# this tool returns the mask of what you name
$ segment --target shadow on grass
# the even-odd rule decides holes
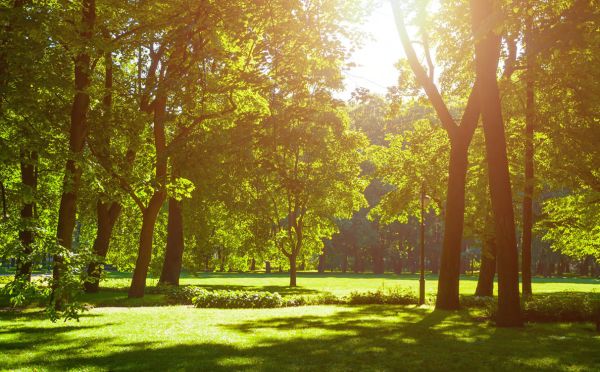
[[[116,339],[102,339],[89,350],[70,349],[74,354],[64,354],[58,358],[48,358],[43,352],[28,361],[26,365],[7,365],[8,369],[15,368],[43,368],[63,370],[74,368],[98,368],[110,370],[271,370],[275,371],[338,370],[523,370],[553,371],[564,369],[597,370],[600,366],[600,338],[582,332],[581,324],[550,327],[539,326],[520,329],[495,329],[483,324],[474,323],[466,312],[429,311],[423,308],[380,306],[369,306],[340,308],[333,315],[287,316],[276,316],[230,324],[220,324],[221,332],[251,338],[251,343],[209,342],[202,340],[196,343],[164,344],[157,342],[118,343]],[[66,339],[53,337],[77,330],[76,326],[45,335],[29,327],[16,328],[17,332],[28,340],[25,345],[8,345],[8,349],[31,346],[32,340],[42,336],[46,342],[63,343]],[[69,343],[66,348],[75,347]]]

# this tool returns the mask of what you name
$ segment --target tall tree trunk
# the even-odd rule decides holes
[[[113,229],[121,211],[121,205],[117,202],[105,202],[99,199],[96,206],[97,222],[97,231],[93,246],[93,252],[96,257],[87,267],[88,280],[84,284],[84,288],[87,293],[95,293],[99,291],[99,284],[102,268],[102,263],[106,257],[109,247]]]
[[[436,300],[436,309],[455,310],[459,308],[459,286],[462,236],[464,220],[466,175],[468,166],[468,144],[456,139],[451,144],[449,168],[449,176],[447,190],[447,202],[445,216],[445,227],[438,283],[438,292]]]
[[[57,228],[57,241],[66,251],[70,251],[72,247],[72,237],[76,219],[76,207],[78,190],[82,171],[76,159],[83,153],[87,131],[87,124],[86,119],[89,108],[90,98],[88,90],[91,82],[91,58],[84,47],[82,52],[78,53],[74,61],[75,93],[72,106],[69,136],[69,146],[70,156],[66,163],[63,184],[63,190],[60,203]],[[95,0],[82,0],[82,29],[79,35],[86,45],[92,39],[96,16]],[[64,268],[62,254],[56,254],[53,259],[52,301],[58,310],[62,307],[62,295],[56,295]]]
[[[167,242],[165,256],[159,283],[170,285],[179,285],[179,279],[181,271],[184,248],[183,216],[181,202],[173,198],[169,198],[169,211],[167,229]]]
[[[265,272],[266,274],[270,274],[272,270],[271,268],[271,264],[270,261],[265,261]]]
[[[483,244],[481,255],[481,264],[477,287],[474,295],[478,296],[493,297],[494,279],[496,272],[496,246],[493,222],[491,214],[486,217],[484,233],[482,238]]]
[[[251,259],[250,270],[251,271],[255,271],[256,269],[256,261],[254,257]]]
[[[483,21],[492,18],[495,11],[493,0],[471,0],[473,31],[476,40],[475,47],[475,60],[477,80],[480,84],[480,98],[489,174],[489,183],[497,246],[498,296],[498,306],[497,325],[504,327],[519,326],[523,325],[521,314],[519,290],[519,270],[511,187],[506,148],[506,144],[497,78],[497,71],[500,49],[500,37],[491,29],[482,31],[482,27],[490,27]]]
[[[296,256],[293,251],[292,254],[287,258],[289,258],[290,270],[290,287],[296,287],[297,285],[297,271],[296,264],[297,256]]]
[[[148,270],[151,259],[154,230],[157,218],[164,201],[166,195],[162,192],[155,192],[150,201],[148,206],[143,212],[142,226],[140,234],[138,254],[132,279],[128,294],[129,298],[143,297],[145,288]]]
[[[378,242],[380,243],[373,247],[373,273],[376,274],[382,274],[385,272],[384,251],[384,247],[382,242]]]
[[[19,233],[19,237],[22,249],[22,254],[17,258],[15,278],[19,280],[31,281],[32,268],[32,246],[34,239],[32,225],[34,217],[35,197],[37,186],[37,166],[38,156],[36,151],[21,150],[20,155],[21,181],[27,192],[21,211],[21,219],[22,227]]]
[[[525,134],[525,172],[524,193],[522,206],[523,216],[522,222],[523,226],[522,241],[522,292],[524,296],[529,296],[532,294],[531,275],[532,270],[531,265],[532,234],[533,218],[534,167],[534,143],[533,145],[535,114],[534,79],[534,70],[535,57],[532,50],[532,14],[526,16],[526,62],[527,66],[526,75],[526,111]]]
[[[346,254],[344,254],[342,259],[341,268],[342,273],[346,273],[348,269],[348,255]]]
[[[154,230],[157,218],[161,208],[166,198],[166,187],[167,161],[165,128],[167,99],[165,95],[160,95],[155,98],[154,109],[153,132],[156,152],[155,175],[157,185],[147,207],[143,209],[143,213],[142,226],[140,234],[138,254],[130,288],[128,294],[129,297],[143,297],[149,265],[151,260]]]

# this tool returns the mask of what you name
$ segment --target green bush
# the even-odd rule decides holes
[[[275,308],[284,306],[284,301],[279,293],[263,292],[235,291],[218,290],[214,291],[199,289],[196,294],[192,299],[193,305],[198,308]]]
[[[538,294],[524,300],[523,313],[525,321],[538,322],[553,322],[596,321],[600,310],[600,295],[596,293],[561,292],[549,294]]]
[[[156,287],[150,291],[150,293],[157,294],[162,294],[166,295],[167,301],[169,304],[178,305],[188,305],[192,304],[192,299],[198,295],[203,289],[201,287],[187,286],[182,286],[164,285]]]
[[[303,306],[318,305],[326,305],[343,304],[348,303],[346,299],[342,297],[338,297],[333,294],[329,293],[323,293],[316,295],[294,296],[286,297],[284,300],[287,307]]]
[[[375,291],[363,292],[351,292],[348,298],[348,304],[356,305],[377,304],[409,305],[418,304],[418,298],[416,294],[409,289],[400,287],[395,287],[388,289],[379,289]]]

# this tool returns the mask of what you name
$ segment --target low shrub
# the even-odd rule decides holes
[[[214,291],[199,289],[196,294],[192,299],[193,306],[200,308],[275,308],[284,306],[285,302],[279,293],[263,292],[237,291],[218,290]]]
[[[325,305],[344,304],[348,302],[345,298],[336,296],[330,293],[323,293],[316,295],[307,295],[303,296],[301,295],[286,297],[284,298],[285,306],[290,307],[300,306],[321,305]]]
[[[600,294],[594,293],[561,292],[549,294],[538,294],[524,300],[523,313],[525,321],[538,322],[562,322],[585,321],[596,321],[598,318],[598,312],[600,312]]]
[[[192,299],[198,295],[203,289],[201,287],[189,286],[180,286],[166,285],[162,285],[154,288],[148,293],[157,294],[162,294],[166,295],[167,301],[169,304],[176,305],[192,305]]]
[[[418,297],[413,291],[407,288],[399,287],[393,287],[395,288],[383,289],[379,289],[375,291],[361,292],[352,291],[348,297],[348,304],[356,305],[377,304],[409,305],[418,304]]]

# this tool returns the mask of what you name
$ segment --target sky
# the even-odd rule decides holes
[[[345,84],[346,88],[342,95],[345,99],[349,98],[352,91],[359,87],[367,88],[376,93],[385,94],[388,86],[392,86],[396,84],[398,73],[394,66],[397,61],[403,57],[403,53],[389,1],[381,1],[379,5],[370,16],[369,20],[362,25],[362,29],[371,36],[365,40],[363,47],[355,52],[351,61],[357,66],[345,72]]]

